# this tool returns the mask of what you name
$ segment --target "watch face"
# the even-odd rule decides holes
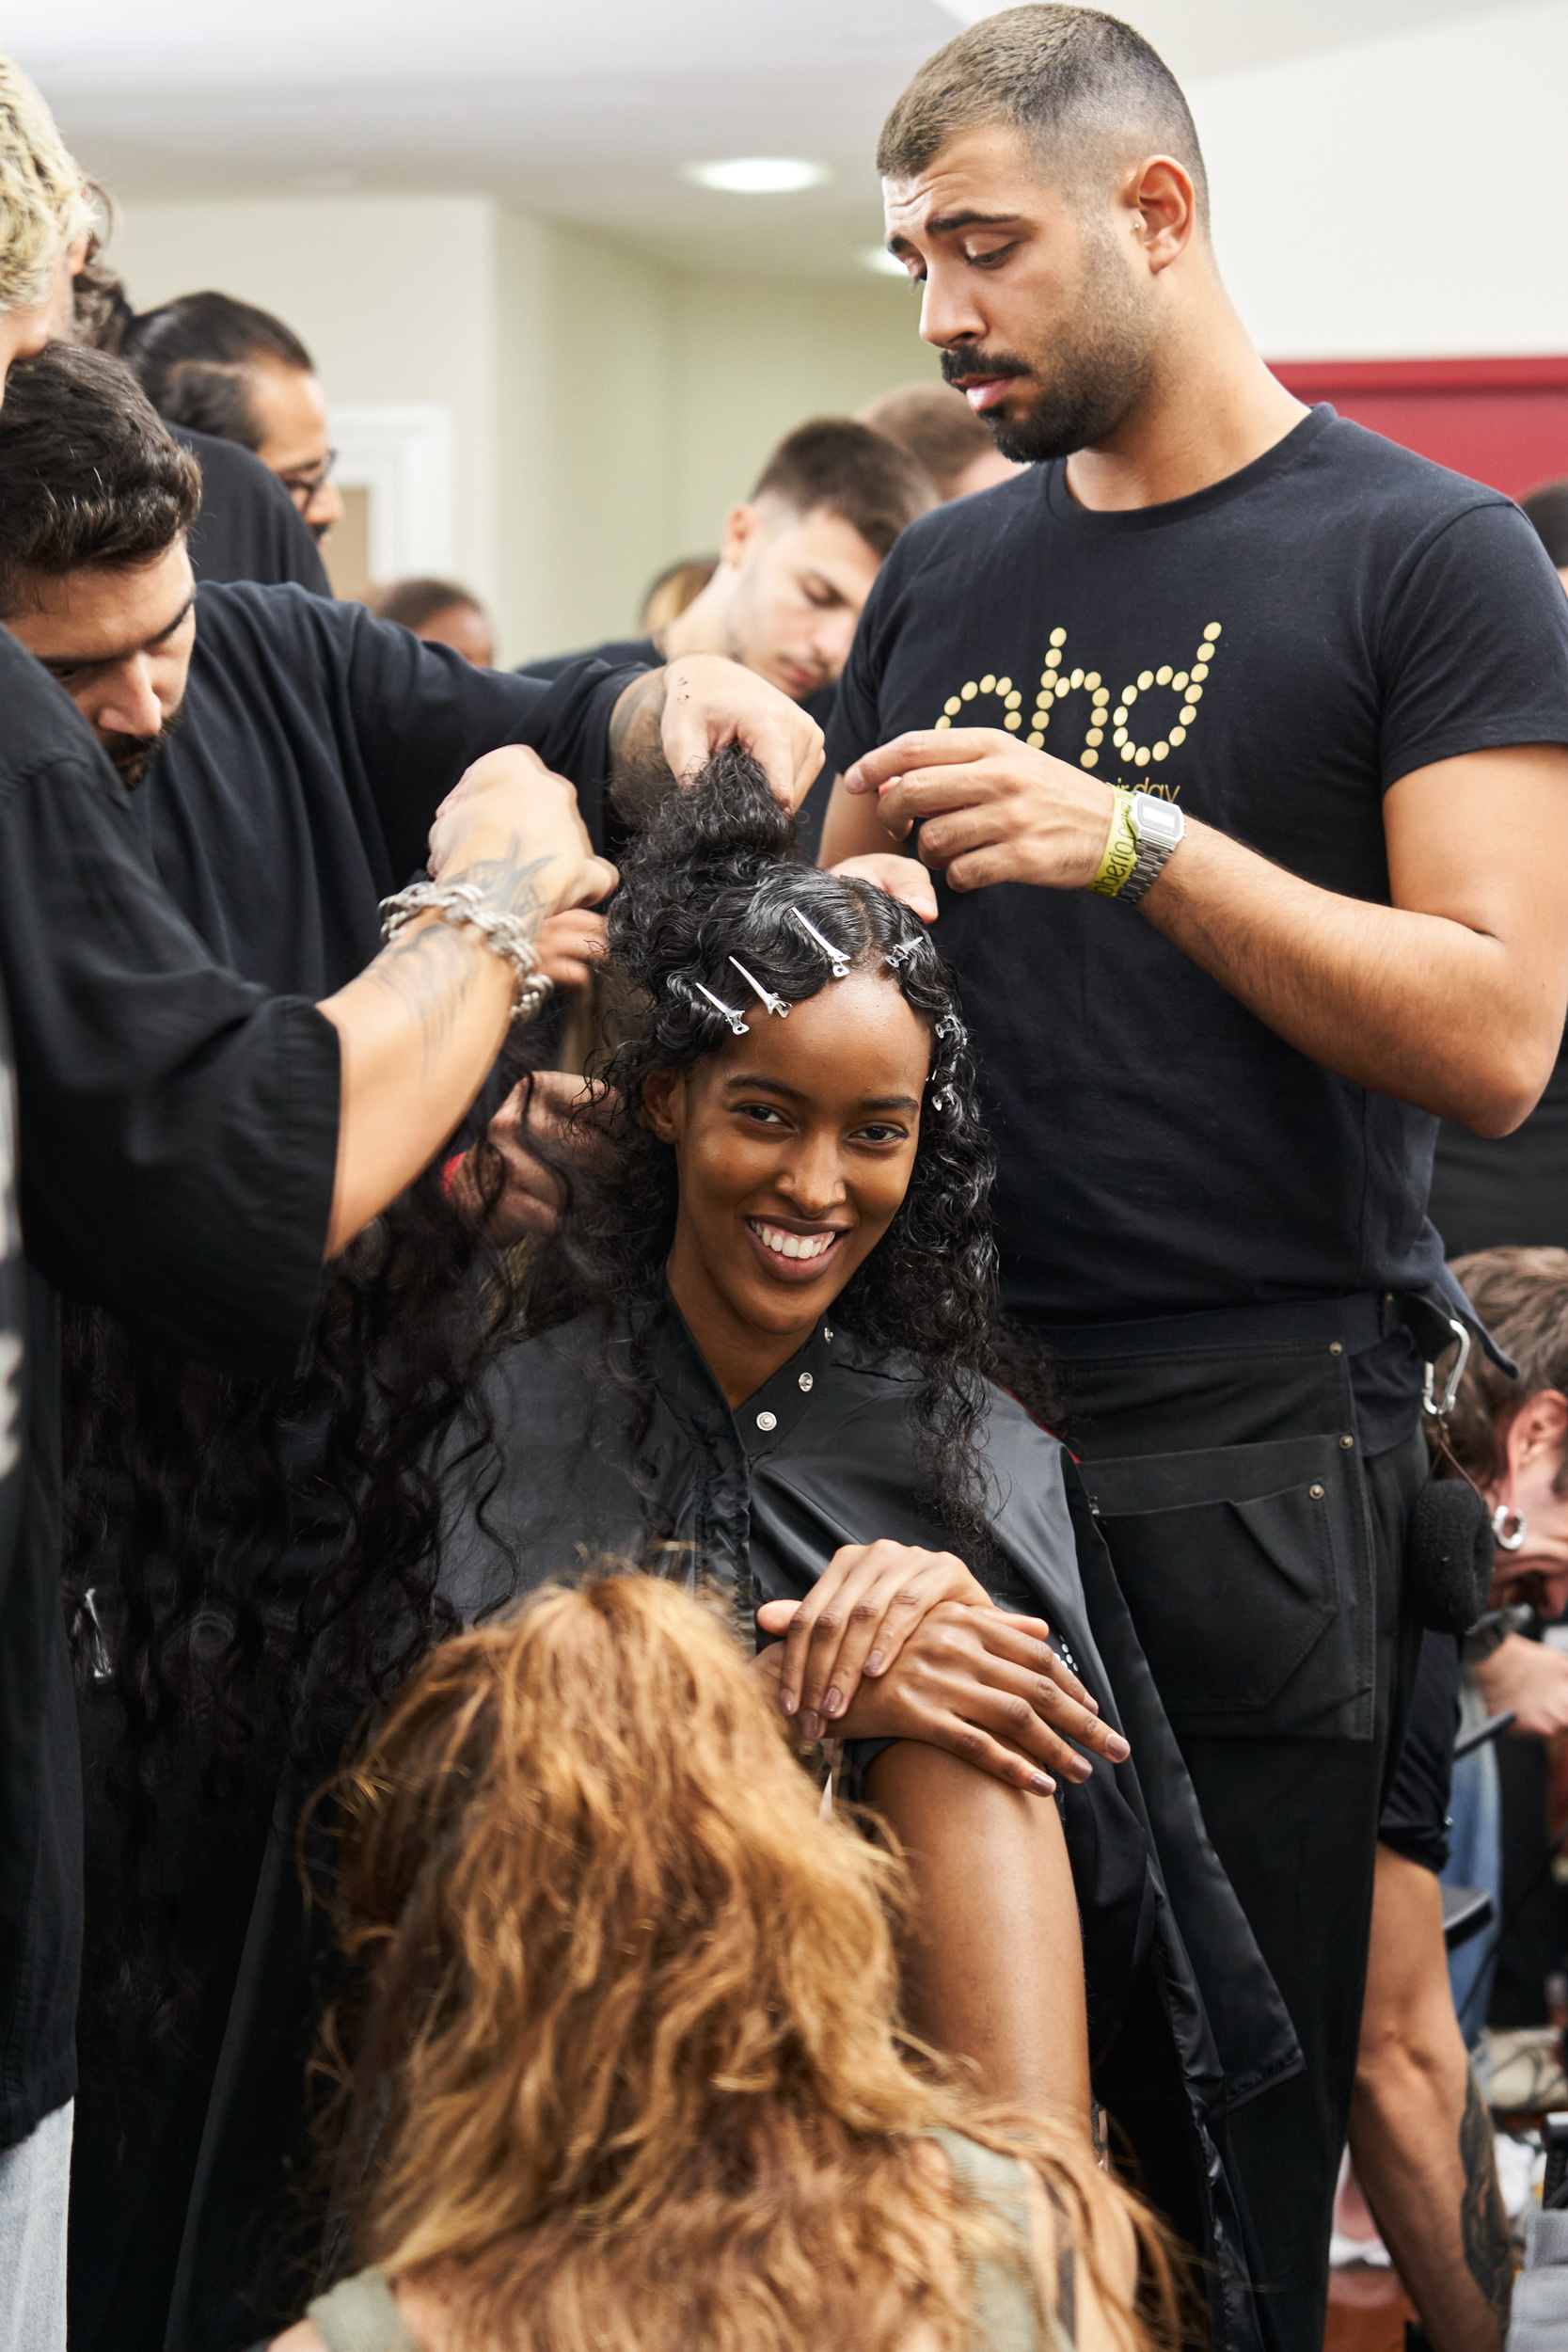
[[[1130,816],[1133,830],[1140,842],[1147,840],[1157,845],[1173,847],[1182,837],[1184,820],[1180,810],[1172,803],[1150,795],[1140,794],[1134,797]]]

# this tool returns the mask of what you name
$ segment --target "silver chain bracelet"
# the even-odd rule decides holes
[[[534,1018],[553,991],[554,981],[541,969],[529,927],[521,917],[489,907],[479,885],[461,882],[447,883],[427,881],[414,884],[380,902],[383,938],[389,943],[416,915],[437,913],[445,923],[479,930],[489,946],[514,967],[517,984],[511,1020],[520,1024]]]

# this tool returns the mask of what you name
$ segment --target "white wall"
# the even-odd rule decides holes
[[[1205,81],[1189,90],[1210,170],[1219,265],[1257,342],[1274,358],[1479,356],[1568,351],[1568,276],[1560,247],[1560,164],[1568,134],[1568,4],[1552,0]]]

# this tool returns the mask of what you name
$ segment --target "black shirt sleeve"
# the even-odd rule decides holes
[[[434,811],[471,761],[502,743],[524,743],[576,787],[585,824],[596,849],[603,849],[610,715],[637,669],[613,669],[594,658],[573,662],[548,682],[530,675],[475,669],[453,648],[422,641],[399,625],[376,621],[364,608],[340,606],[336,613],[351,615],[347,672],[354,727],[395,868],[409,873],[423,865]]]
[[[314,1318],[335,1175],[340,1100],[339,1040],[333,1025],[306,1000],[275,997],[216,966],[158,884],[135,834],[123,788],[62,692],[0,631],[0,679],[8,719],[0,752],[0,977],[10,1012],[16,1067],[23,1237],[27,1255],[49,1279],[98,1301],[159,1343],[236,1373],[285,1372],[293,1365]]]
[[[1391,586],[1376,654],[1382,675],[1382,766],[1385,789],[1419,768],[1467,753],[1526,744],[1568,742],[1568,598],[1532,527],[1513,504],[1491,498],[1445,521],[1418,542]]]

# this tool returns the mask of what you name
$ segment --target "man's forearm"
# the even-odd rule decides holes
[[[340,1031],[342,1073],[337,1168],[325,1255],[332,1258],[428,1164],[474,1099],[503,1041],[516,984],[515,970],[476,932],[430,914],[408,926],[359,977],[319,1008]],[[464,856],[443,880],[477,883],[488,902],[537,930],[553,904],[539,885],[548,859],[525,857],[514,836]]]
[[[1346,898],[1292,876],[1221,833],[1189,820],[1184,841],[1141,905],[1145,917],[1276,1033],[1305,1055],[1349,1079],[1488,1135],[1505,1135],[1526,1117],[1547,1081],[1562,1025],[1563,1004],[1544,1007],[1499,939],[1446,917]]]

